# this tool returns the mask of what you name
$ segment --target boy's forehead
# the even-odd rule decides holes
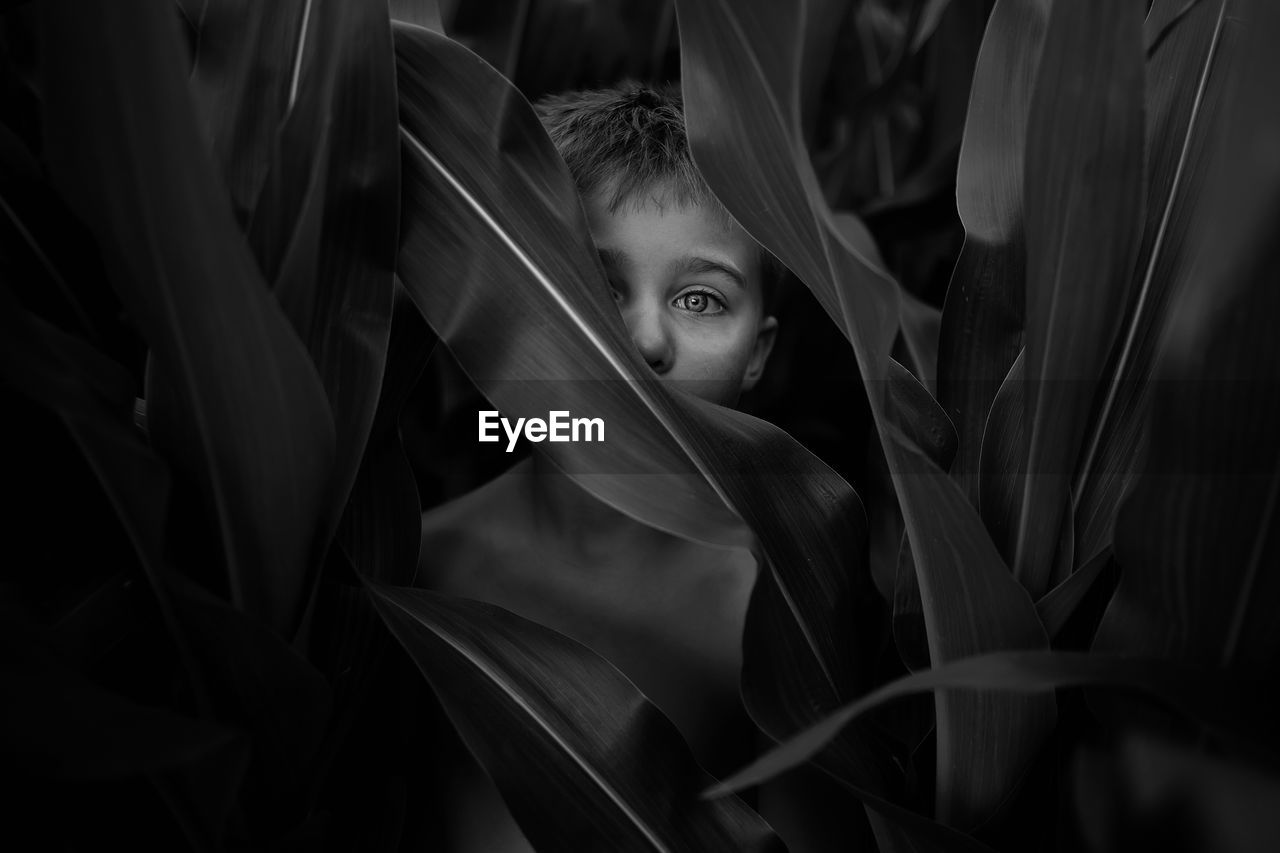
[[[709,205],[641,194],[612,209],[608,198],[601,193],[590,193],[585,199],[592,236],[607,266],[623,269],[636,263],[655,264],[671,270],[703,270],[715,267],[731,269],[742,285],[750,290],[762,292],[764,273],[760,248],[751,237],[716,205]]]
[[[695,216],[726,234],[741,231],[740,227],[722,206],[708,193],[698,193],[673,181],[653,181],[641,186],[621,188],[615,183],[587,196],[604,201],[609,213],[654,213],[662,215],[672,211]]]

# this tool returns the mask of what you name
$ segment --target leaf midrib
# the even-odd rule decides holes
[[[512,703],[541,729],[566,756],[570,757],[592,784],[602,791],[615,806],[638,830],[655,850],[670,853],[668,849],[648,825],[626,802],[621,796],[591,765],[533,706],[524,696],[513,687],[485,660],[476,654],[463,642],[439,626],[428,624],[397,600],[378,590],[378,596],[401,611],[413,622],[421,625],[445,643],[499,689]]]
[[[1085,481],[1097,455],[1132,353],[1138,330],[1146,310],[1149,294],[1176,198],[1182,185],[1184,173],[1208,81],[1221,39],[1228,0],[1221,0],[1220,10],[1208,53],[1205,59],[1178,161],[1139,293],[1132,320],[1127,329],[1124,343],[1095,427],[1091,433],[1087,451],[1077,472],[1072,491],[1072,511],[1077,512]]]

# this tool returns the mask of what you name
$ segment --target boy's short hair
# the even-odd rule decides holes
[[[694,165],[687,139],[681,92],[677,83],[654,87],[631,81],[609,88],[571,92],[545,97],[533,106],[584,197],[600,190],[609,190],[608,208],[612,213],[627,203],[640,203],[645,192],[663,192],[653,198],[657,204],[673,203],[679,206],[703,206],[728,222],[734,221],[716,198]],[[772,310],[786,270],[770,252],[760,246],[763,305],[767,314]]]

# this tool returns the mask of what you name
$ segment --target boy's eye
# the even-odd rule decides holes
[[[716,295],[707,291],[690,291],[679,296],[673,301],[677,308],[698,314],[714,314],[721,313],[725,307],[723,301]]]

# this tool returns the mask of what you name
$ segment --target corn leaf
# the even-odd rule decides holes
[[[900,332],[904,358],[900,359],[918,379],[931,395],[936,395],[937,387],[938,352],[941,324],[941,311],[910,293],[903,290],[900,308]],[[954,435],[955,429],[953,424],[949,429]],[[945,416],[945,412],[940,411],[941,416]]]
[[[395,25],[405,176],[402,243],[398,271],[411,297],[468,374],[506,416],[537,416],[554,409],[604,418],[609,430],[605,443],[546,443],[541,448],[562,468],[608,504],[662,530],[715,544],[744,546],[738,519],[700,475],[696,451],[675,437],[657,385],[632,350],[612,302],[571,181],[532,111],[514,89],[479,58],[443,37]],[[529,322],[529,316],[557,317],[542,323]]]
[[[236,730],[207,720],[190,718],[167,710],[140,705],[107,690],[69,667],[43,640],[35,627],[7,609],[0,623],[0,682],[3,686],[3,746],[7,765],[38,777],[87,780],[121,778],[194,764],[221,756],[233,756],[238,770],[229,781],[232,791],[247,758],[244,738]]]
[[[220,166],[239,222],[244,227],[253,219],[273,160],[279,127],[297,95],[298,63],[306,51],[312,0],[283,0],[265,5],[246,0],[212,0],[204,3],[192,22],[199,30],[198,48],[190,88],[199,108],[205,135]]]
[[[956,688],[1030,692],[1063,687],[1099,686],[1151,696],[1214,731],[1225,733],[1240,732],[1275,740],[1269,718],[1276,710],[1275,698],[1269,698],[1268,677],[1253,672],[1246,680],[1231,680],[1216,669],[1176,665],[1158,658],[1125,657],[1073,652],[1001,652],[953,661],[942,666],[917,672],[880,687],[818,724],[787,740],[705,793],[712,797],[747,788],[808,760],[846,725],[872,710],[897,699],[926,691]]]
[[[283,308],[306,345],[324,383],[334,419],[338,447],[326,534],[336,524],[356,474],[373,418],[384,363],[390,319],[393,266],[397,247],[398,150],[393,63],[388,55],[390,35],[385,3],[379,0],[339,3],[314,0],[305,3],[247,4],[220,1],[210,4],[202,26],[195,78],[234,200],[245,207],[245,224],[255,253]]]
[[[982,451],[979,463],[979,507],[986,526],[1003,557],[1011,564],[1015,556],[1017,525],[1024,505],[1028,440],[1026,413],[1027,380],[1025,349],[1020,352],[991,406],[982,440]],[[1074,552],[1074,534],[1067,490],[1064,485],[1058,494],[1064,516],[1053,559],[1053,577],[1066,577],[1071,571]]]
[[[444,30],[441,19],[441,14],[436,0],[389,0],[390,18],[395,21],[421,26],[432,31],[443,34]]]
[[[389,346],[388,363],[368,448],[339,531],[338,541],[363,576],[386,584],[409,585],[416,570],[420,536],[421,508],[416,484],[400,434],[400,418],[405,403],[438,343],[403,288],[398,285]]]
[[[1216,193],[1200,213],[1194,239],[1201,245],[1201,264],[1172,309],[1168,338],[1159,358],[1153,395],[1150,447],[1140,479],[1120,509],[1113,548],[1124,572],[1093,646],[1103,652],[1147,655],[1274,676],[1280,653],[1280,630],[1271,605],[1280,598],[1278,517],[1280,510],[1280,345],[1272,327],[1280,307],[1274,273],[1279,260],[1273,229],[1280,206],[1280,160],[1270,143],[1280,132],[1280,118],[1271,89],[1278,63],[1261,35],[1280,21],[1275,5],[1259,2],[1242,8],[1246,27],[1230,118],[1234,132],[1217,152]]]
[[[148,398],[148,420],[154,441],[195,484],[216,519],[234,603],[288,632],[303,600],[317,522],[326,507],[334,441],[332,420],[322,387],[306,351],[259,275],[201,141],[187,87],[179,24],[171,9],[146,2],[126,2],[100,8],[50,2],[37,8],[46,55],[43,78],[47,151],[57,185],[89,224],[114,264],[113,282],[152,350],[153,386],[164,389],[158,399]]]
[[[417,483],[401,435],[401,416],[406,402],[438,342],[401,286],[397,286],[385,374],[366,452],[335,538],[337,547],[330,560],[346,559],[351,573],[341,582],[320,587],[332,622],[331,636],[340,638],[324,668],[334,689],[334,720],[327,733],[325,761],[332,760],[345,743],[358,711],[366,704],[378,662],[395,641],[387,637],[380,620],[359,587],[350,583],[360,577],[403,587],[412,584],[417,567],[421,533],[421,507]]]
[[[1026,283],[1026,383],[1027,460],[1012,562],[1015,575],[1036,599],[1048,590],[1069,504],[1063,500],[1082,444],[1092,401],[1112,344],[1120,328],[1137,253],[1144,200],[1142,6],[1137,2],[1097,2],[1054,4],[1028,121],[1026,175],[1027,278]]]
[[[310,16],[312,32],[298,65],[295,102],[280,131],[280,150],[267,186],[273,188],[275,175],[291,173],[273,203],[300,205],[297,221],[273,284],[276,295],[311,353],[326,390],[335,424],[338,451],[330,494],[329,529],[336,525],[357,473],[374,418],[385,363],[391,319],[394,265],[398,247],[399,150],[394,64],[389,53],[391,35],[383,1],[333,2],[314,1]],[[306,189],[301,202],[287,196],[292,184]],[[309,181],[301,181],[310,155],[314,158]]]
[[[133,423],[134,383],[125,370],[81,340],[24,311],[5,287],[0,289],[0,339],[0,377],[6,385],[58,414],[91,466],[136,551],[140,567],[150,583],[165,624],[192,682],[198,702],[207,710],[207,696],[187,638],[188,630],[171,600],[165,577],[165,525],[171,485],[169,466],[148,445]]]
[[[979,506],[985,524],[1005,560],[1011,563],[1015,549],[1017,521],[1021,514],[1022,482],[1026,475],[1027,438],[1025,405],[1026,389],[1026,354],[1024,348],[1018,354],[991,404],[981,442],[981,453],[978,464]]]
[[[543,453],[593,495],[639,521],[689,539],[752,547],[762,569],[749,611],[757,640],[744,665],[744,693],[756,723],[780,737],[858,692],[869,677],[869,652],[856,639],[855,609],[875,601],[866,579],[866,528],[861,503],[847,483],[783,432],[750,416],[668,391],[640,360],[614,307],[571,178],[529,106],[494,70],[455,43],[417,28],[396,27],[406,178],[399,274],[420,309],[478,387],[508,418],[562,410],[602,417],[610,430],[607,443],[543,444]],[[884,749],[857,730],[841,745],[868,785],[879,786],[894,768]],[[757,549],[740,520],[759,538]]]
[[[528,839],[537,849],[566,850],[604,849],[632,851],[779,850],[784,848],[765,823],[737,798],[709,804],[696,795],[711,779],[697,764],[675,727],[618,671],[587,648],[550,630],[494,606],[419,590],[371,584],[370,590],[380,614],[441,698],[446,712],[466,743],[492,777]]]
[[[974,504],[978,504],[978,474],[982,438],[991,404],[1022,346],[1025,307],[1024,288],[1026,265],[1023,189],[1027,121],[1049,14],[1049,0],[999,0],[991,13],[976,64],[956,181],[957,207],[966,237],[944,304],[939,341],[938,398],[957,427],[960,449],[953,472]]]
[[[998,649],[1043,647],[1047,642],[1030,600],[1010,577],[973,508],[958,487],[895,420],[886,401],[890,366],[889,349],[898,327],[898,286],[844,239],[824,201],[800,134],[798,81],[805,5],[761,2],[731,6],[722,0],[678,2],[687,122],[696,163],[722,202],[745,228],[802,279],[854,347],[902,510],[919,579],[932,660],[939,662]],[[1053,698],[943,694],[938,697],[938,810],[943,822],[971,826],[989,816],[1033,757],[1053,718]],[[989,733],[998,743],[971,736],[974,730]]]
[[[1170,305],[1190,273],[1189,233],[1196,209],[1203,203],[1208,161],[1218,132],[1224,93],[1237,38],[1228,18],[1231,4],[1225,0],[1210,0],[1186,9],[1184,0],[1157,0],[1146,23],[1148,41],[1156,29],[1167,32],[1148,62],[1146,96],[1148,171],[1146,218],[1134,285],[1136,289],[1098,414],[1094,419],[1077,472],[1074,496],[1078,529],[1078,567],[1110,544],[1117,507],[1141,469],[1136,463],[1144,455],[1152,373],[1161,336],[1168,323]]]
[[[913,54],[919,51],[935,32],[951,0],[922,0],[922,8],[919,22],[910,44],[909,52]]]
[[[1280,799],[1280,780],[1272,773],[1154,738],[1130,736],[1114,754],[1085,754],[1076,762],[1075,787],[1079,793],[1081,830],[1091,849],[1105,852],[1131,850],[1135,841],[1156,843],[1168,853],[1189,853],[1209,849],[1223,853],[1267,853],[1280,847],[1280,818],[1274,806]]]
[[[1100,553],[1083,565],[1036,602],[1036,608],[1051,639],[1057,636],[1067,623],[1112,558],[1110,550]]]
[[[248,805],[248,816],[260,832],[278,832],[293,826],[304,817],[316,779],[312,774],[332,707],[331,689],[319,671],[290,645],[261,622],[239,612],[176,573],[168,581],[183,621],[190,631],[194,652],[218,701],[219,716],[251,735],[252,754],[245,786],[244,802]]]

